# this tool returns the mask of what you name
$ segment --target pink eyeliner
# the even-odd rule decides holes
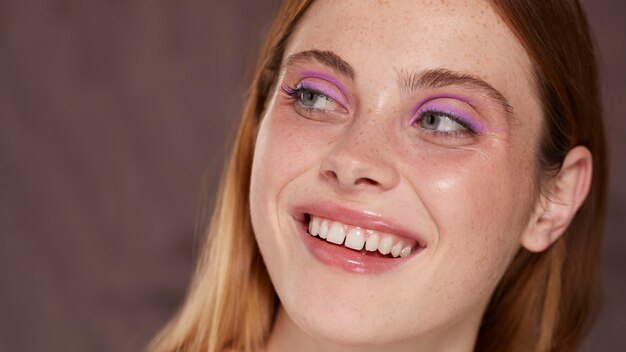
[[[316,78],[327,81],[337,87],[337,88],[341,93],[343,95],[343,99],[339,99],[351,105],[351,101],[348,94],[346,90],[340,82],[332,76],[323,72],[315,71],[304,71],[297,73],[300,79],[312,78]],[[307,82],[307,84],[311,84],[314,82]],[[322,93],[327,94],[323,90]],[[333,96],[329,95],[331,98]]]
[[[434,101],[436,99],[454,99],[459,100],[471,105],[471,100],[466,97],[462,96],[446,94],[447,95],[441,95],[430,97],[421,101],[417,104],[413,114],[413,118],[409,121],[408,125],[412,125],[424,111],[434,111],[439,112],[453,116],[457,118],[474,132],[480,133],[489,131],[489,128],[468,113],[450,104]]]
[[[321,93],[329,97],[340,104],[345,108],[349,104],[343,94],[339,94],[334,90],[321,83],[312,81],[308,81],[305,79],[298,85],[306,89],[310,89]]]

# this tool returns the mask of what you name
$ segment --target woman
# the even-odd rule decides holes
[[[597,285],[596,274],[604,204],[606,164],[593,48],[584,16],[576,1],[454,1],[443,2],[416,1],[286,1],[277,15],[263,49],[233,151],[223,179],[204,249],[184,307],[153,342],[152,351],[209,351],[265,349],[269,351],[365,350],[398,351],[565,351],[577,348],[592,316]]]

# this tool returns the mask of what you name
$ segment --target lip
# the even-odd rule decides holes
[[[426,248],[426,242],[414,232],[402,227],[374,212],[347,208],[331,202],[315,202],[295,206],[291,212],[293,219],[297,222],[298,232],[310,254],[322,263],[351,273],[364,274],[379,274],[393,269],[405,263]],[[306,214],[321,217],[340,222],[345,224],[392,234],[417,241],[418,245],[408,257],[388,258],[365,254],[365,250],[357,251],[338,245],[333,244],[310,235],[307,230],[306,221]]]
[[[321,217],[333,220],[349,225],[382,232],[389,233],[402,237],[417,241],[419,247],[426,248],[426,241],[416,232],[399,225],[392,220],[384,217],[376,212],[365,210],[356,210],[345,207],[329,201],[325,202],[317,202],[298,205],[293,208],[291,214],[297,221],[301,222],[305,221],[305,214]]]

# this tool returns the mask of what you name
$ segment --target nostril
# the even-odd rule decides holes
[[[375,186],[379,184],[379,182],[369,178],[360,178],[355,181],[355,185],[370,185]]]
[[[329,179],[339,183],[346,187],[352,186],[379,186],[380,182],[368,177],[363,177],[347,178],[341,179],[337,173],[333,170],[327,170],[323,172],[324,176]]]

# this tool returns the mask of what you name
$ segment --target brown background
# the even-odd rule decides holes
[[[180,303],[189,279],[194,253],[194,221],[200,193],[212,198],[225,150],[224,145],[240,109],[249,69],[264,29],[276,6],[276,1],[40,1],[0,0],[0,351],[138,351]],[[626,2],[619,0],[587,1],[586,6],[601,49],[608,137],[612,153],[609,219],[603,250],[605,304],[597,323],[583,351],[621,351],[626,344],[626,238],[624,233],[626,193],[626,82]],[[203,191],[203,178],[210,185]]]

